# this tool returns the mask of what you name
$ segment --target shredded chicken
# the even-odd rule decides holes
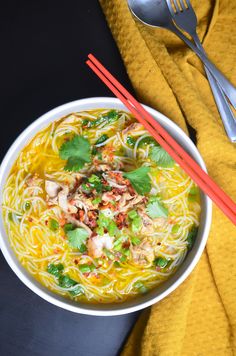
[[[132,124],[127,127],[127,128],[122,131],[122,134],[128,134],[126,133],[137,131],[143,129],[143,125],[142,125],[139,123],[132,123]]]
[[[149,263],[151,263],[154,259],[155,258],[153,249],[151,245],[148,241],[143,241],[140,245],[136,246],[131,246],[130,248],[134,262],[138,264],[143,265]]]
[[[140,203],[145,199],[145,197],[138,195],[132,196],[128,193],[125,193],[122,197],[119,202],[119,211],[124,212],[128,211],[130,209],[135,208],[133,207]]]
[[[102,172],[109,171],[113,168],[108,164],[103,164],[103,163],[101,164],[97,164],[96,166],[96,170]]]
[[[35,174],[31,176],[26,179],[26,184],[30,187],[35,187],[40,185],[43,181],[41,178],[39,178],[37,174]]]
[[[104,236],[95,235],[97,236],[91,237],[89,238],[87,246],[88,248],[88,253],[91,257],[96,258],[98,258],[102,256],[103,254],[103,249],[105,248],[109,250],[111,250],[113,246],[113,237],[111,237],[107,234],[102,235]]]
[[[76,207],[69,203],[68,197],[69,193],[69,189],[68,186],[63,186],[63,189],[59,192],[58,197],[58,204],[61,209],[66,213],[74,214],[76,213],[78,209]]]
[[[67,222],[71,223],[77,227],[80,227],[85,229],[89,234],[90,237],[92,234],[92,230],[85,224],[79,220],[78,220],[74,217],[68,214],[67,215],[66,213],[65,218],[67,221]]]
[[[117,195],[113,193],[115,192],[106,192],[102,194],[102,201],[107,202],[113,201],[117,201],[121,199],[121,195],[117,194]]]
[[[45,189],[49,199],[53,199],[53,198],[57,197],[58,194],[61,189],[61,186],[57,183],[53,181],[46,180],[45,183]]]
[[[142,219],[142,224],[141,233],[144,234],[151,234],[154,230],[154,224],[152,219],[145,213],[143,208],[139,208],[138,211],[138,212]]]

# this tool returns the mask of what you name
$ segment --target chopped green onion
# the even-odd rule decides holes
[[[189,202],[193,202],[197,200],[196,199],[198,195],[198,188],[196,187],[191,187],[191,188],[188,195],[188,200]]]
[[[69,223],[68,223],[64,225],[64,230],[66,234],[69,230],[70,231],[74,230],[74,228],[73,224]]]
[[[59,283],[60,287],[65,288],[69,288],[76,285],[78,283],[69,277],[65,275],[61,275],[59,278]]]
[[[128,136],[126,140],[127,144],[132,147],[134,147],[135,143],[136,143],[136,139],[134,137],[130,136]]]
[[[114,264],[115,267],[118,268],[120,267],[120,263],[117,261],[115,261]]]
[[[88,183],[82,183],[80,187],[81,187],[82,190],[86,193],[90,193],[91,191],[91,187],[86,184]]]
[[[91,154],[95,156],[98,152],[99,151],[95,148],[97,147],[93,147],[91,151]]]
[[[134,283],[133,286],[135,288],[139,290],[139,292],[144,293],[145,293],[149,290],[148,289],[141,281],[138,281]]]
[[[91,265],[85,264],[81,264],[83,265],[79,265],[79,270],[83,273],[88,273],[93,271],[96,267],[92,264]]]
[[[169,261],[165,258],[163,257],[159,257],[154,260],[154,265],[158,266],[156,267],[165,268],[167,266]]]
[[[83,253],[87,251],[87,249],[86,245],[82,243],[79,249],[80,252]]]
[[[131,239],[132,244],[135,245],[139,245],[141,242],[141,240],[135,236],[132,236]]]
[[[128,217],[132,220],[137,217],[138,217],[138,213],[134,210],[131,210],[130,212],[129,210]]]
[[[140,216],[135,217],[132,221],[131,226],[131,228],[133,233],[137,233],[140,229],[142,225],[142,220]]]
[[[32,204],[28,201],[27,201],[24,206],[24,210],[26,211],[30,209],[31,205]]]
[[[179,231],[180,227],[180,225],[179,224],[175,224],[172,228],[172,233],[175,234]]]
[[[104,250],[104,251],[106,255],[109,259],[114,260],[114,256],[109,250],[105,249]]]
[[[84,292],[84,291],[82,286],[78,284],[75,289],[74,289],[70,291],[69,292],[71,296],[77,296],[85,293]]]
[[[130,250],[128,249],[123,249],[122,251],[125,256],[130,256]]]
[[[123,256],[120,257],[120,262],[122,262],[122,263],[126,261],[127,259],[127,257],[123,255]]]
[[[92,204],[94,205],[98,204],[103,200],[99,197],[95,198],[93,201],[92,199]]]
[[[196,238],[198,232],[198,228],[195,226],[193,226],[189,232],[187,238],[188,248],[191,249],[193,245]]]
[[[47,272],[53,275],[58,278],[59,278],[64,268],[64,266],[60,263],[58,264],[49,264],[47,268]]]
[[[122,249],[122,243],[117,244],[115,247],[114,245],[114,250],[119,251]]]
[[[54,219],[50,219],[49,226],[49,228],[53,231],[57,231],[59,229],[59,225],[58,221]]]
[[[145,145],[151,144],[158,145],[158,144],[154,138],[150,136],[147,136],[145,137],[139,142],[138,147]]]
[[[108,135],[107,134],[103,134],[100,138],[99,137],[95,144],[96,145],[100,144],[104,142],[108,139]]]
[[[82,126],[86,126],[89,122],[89,120],[88,119],[84,119],[82,122]]]

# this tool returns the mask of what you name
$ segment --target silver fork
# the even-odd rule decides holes
[[[177,0],[166,0],[167,4],[172,16],[173,20],[177,26],[183,30],[191,36],[199,50],[203,53],[206,54],[206,53],[201,43],[196,30],[197,26],[197,18],[194,10],[191,5],[190,0],[180,0],[180,6]],[[205,70],[211,87],[218,110],[220,114],[227,134],[231,142],[236,142],[236,121],[233,113],[230,107],[230,105],[222,89],[212,75],[209,70],[205,66]]]

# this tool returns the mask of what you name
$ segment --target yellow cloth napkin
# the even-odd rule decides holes
[[[104,12],[125,64],[128,73],[139,100],[155,108],[169,117],[185,130],[187,130],[186,121],[196,130],[199,150],[206,162],[209,173],[216,181],[232,198],[236,201],[236,145],[230,143],[225,133],[201,62],[176,36],[166,30],[141,25],[133,18],[128,9],[126,0],[100,0]],[[193,356],[233,355],[236,350],[236,227],[214,206],[212,228],[204,254],[191,276],[174,292],[149,310],[144,311],[134,328],[123,351],[124,356],[132,355]],[[198,33],[211,59],[236,87],[236,0],[190,0],[199,18]]]

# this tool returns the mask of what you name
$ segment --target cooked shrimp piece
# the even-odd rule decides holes
[[[111,250],[113,246],[113,237],[110,237],[109,234],[105,234],[102,236],[97,235],[93,237],[91,237],[89,238],[87,246],[88,248],[88,253],[91,257],[96,258],[98,258],[102,256],[103,254],[103,249],[105,248],[109,250]]]

